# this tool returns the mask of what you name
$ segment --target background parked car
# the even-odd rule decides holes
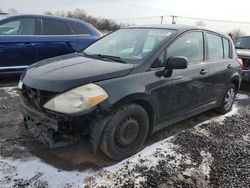
[[[74,19],[39,15],[18,15],[16,16],[8,17],[0,21],[0,74],[19,74],[28,66],[37,61],[52,57],[75,52],[78,52],[102,36],[100,32],[90,24],[83,21]]]
[[[243,73],[242,80],[245,81],[250,82],[250,36],[244,36],[236,39],[235,44],[236,50],[239,57],[240,58],[242,59],[243,63]]]

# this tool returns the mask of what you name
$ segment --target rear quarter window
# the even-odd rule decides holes
[[[226,59],[230,58],[230,44],[229,40],[228,40],[224,38],[223,37],[223,41],[224,53],[224,58]]]
[[[219,60],[224,58],[224,53],[222,39],[220,36],[213,34],[207,33],[207,37],[208,49],[208,60]]]
[[[70,34],[70,30],[66,23],[63,21],[57,20],[43,19],[43,34],[46,35],[68,35]]]
[[[82,34],[87,35],[85,34],[90,35],[91,33],[91,31],[83,24],[75,22],[68,22],[69,25],[73,33],[71,34],[80,35]]]

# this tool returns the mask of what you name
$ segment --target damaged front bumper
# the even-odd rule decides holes
[[[33,108],[28,106],[21,100],[20,101],[21,111],[24,117],[24,124],[23,128],[29,132],[35,139],[47,145],[51,148],[59,147],[63,147],[69,145],[79,138],[79,135],[83,134],[86,130],[86,126],[83,125],[88,121],[85,119],[79,119],[75,118],[71,119],[66,117],[41,112]],[[81,124],[80,125],[76,125],[75,121]]]

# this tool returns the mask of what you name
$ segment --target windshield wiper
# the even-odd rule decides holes
[[[122,57],[117,56],[105,55],[101,54],[97,54],[97,56],[103,58],[115,61],[123,63],[127,63],[122,59],[120,58]]]
[[[82,52],[83,55],[89,57],[93,57],[97,58],[106,59],[118,62],[125,63],[127,62],[125,61],[120,57],[118,56],[105,55],[101,54],[88,54],[84,52]]]

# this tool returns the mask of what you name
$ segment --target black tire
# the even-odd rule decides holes
[[[101,141],[100,146],[103,152],[111,158],[115,160],[121,160],[131,156],[138,151],[143,144],[148,135],[149,125],[149,120],[148,115],[144,108],[139,105],[135,104],[129,104],[125,105],[119,109],[111,116],[111,120],[107,124],[104,129]]]
[[[231,111],[232,106],[234,102],[236,95],[236,89],[235,85],[231,83],[228,87],[224,96],[223,100],[221,104],[217,109],[216,107],[216,112],[220,113],[221,114],[225,114],[229,112],[230,111]],[[231,95],[233,94],[233,96],[229,96]],[[231,94],[229,93],[234,92]]]

